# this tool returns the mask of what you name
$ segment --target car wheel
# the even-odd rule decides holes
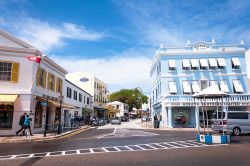
[[[238,136],[241,134],[241,131],[239,127],[235,127],[233,130],[233,135]]]

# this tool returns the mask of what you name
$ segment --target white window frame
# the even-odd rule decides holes
[[[182,84],[183,94],[188,94],[192,93],[191,86],[190,85],[190,81],[185,80],[181,82],[183,83]]]
[[[177,94],[177,92],[176,81],[170,81],[168,82],[169,88],[169,93],[172,94]]]
[[[221,80],[220,82],[219,80],[220,90],[226,93],[229,93],[229,88],[227,82],[225,80]]]
[[[194,93],[198,93],[199,92],[201,88],[200,87],[200,82],[198,80],[194,80],[193,82],[192,80],[192,92]]]
[[[210,69],[216,69],[217,67],[217,62],[215,58],[210,58],[208,59],[209,63]]]
[[[232,69],[239,69],[241,65],[240,61],[238,57],[233,57],[232,60]]]
[[[233,84],[235,94],[236,93],[243,93],[244,91],[241,81],[239,79],[235,79],[234,81],[233,79]]]
[[[226,63],[224,58],[217,58],[218,63],[218,67],[221,69],[224,69],[226,67]]]
[[[207,59],[200,59],[200,66],[206,68],[208,68],[208,63]]]
[[[169,69],[171,71],[175,71],[176,69],[176,64],[175,60],[171,59],[168,61]]]
[[[184,59],[183,58],[182,63],[183,70],[187,70],[187,69],[191,68],[190,61],[189,59]]]

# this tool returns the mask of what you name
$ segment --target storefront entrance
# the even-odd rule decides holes
[[[191,109],[189,108],[176,108],[174,109],[173,110],[172,115],[173,127],[175,128],[188,127],[192,127],[190,126],[191,124]]]
[[[0,107],[0,129],[12,129],[13,115],[14,110],[14,106],[10,104],[1,104]]]

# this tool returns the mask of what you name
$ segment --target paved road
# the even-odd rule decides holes
[[[249,155],[250,149],[250,136],[248,135],[233,138],[233,142],[231,145],[217,146],[207,146],[194,141],[195,135],[195,131],[141,130],[136,127],[133,129],[124,128],[120,126],[112,125],[114,126],[104,127],[98,129],[94,128],[69,138],[53,141],[32,143],[12,144],[0,144],[0,165],[61,165],[115,165],[167,165],[212,165],[226,165],[224,164],[231,165],[250,165]]]

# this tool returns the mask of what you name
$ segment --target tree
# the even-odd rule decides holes
[[[131,112],[133,108],[139,109],[140,108],[141,108],[142,103],[148,103],[148,97],[141,92],[140,88],[136,88],[134,89],[122,89],[119,91],[115,92],[111,94],[110,93],[109,101],[119,101],[128,104],[129,108],[129,112]]]

